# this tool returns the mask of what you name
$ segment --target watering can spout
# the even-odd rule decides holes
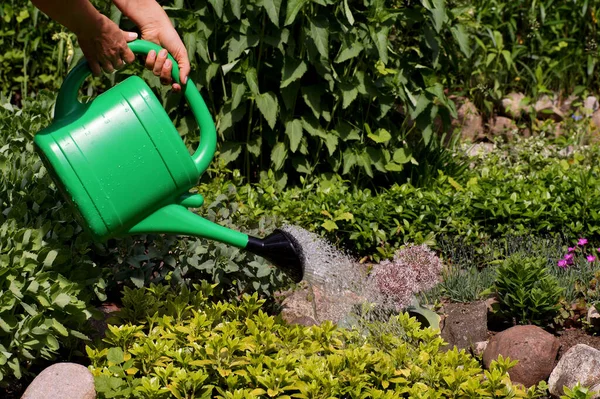
[[[282,270],[296,282],[300,282],[303,278],[304,270],[302,259],[302,251],[301,247],[295,238],[289,234],[278,229],[263,239],[260,239],[250,236],[246,248],[247,250],[268,260]]]

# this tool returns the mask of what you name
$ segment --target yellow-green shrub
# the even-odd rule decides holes
[[[309,327],[287,325],[279,318],[268,315],[261,310],[263,302],[255,295],[246,295],[237,303],[212,302],[209,298],[212,287],[205,283],[194,292],[187,291],[175,292],[159,286],[125,292],[125,309],[120,319],[133,321],[111,326],[103,348],[87,348],[99,397],[190,398],[243,398],[247,397],[312,398],[346,397],[359,398],[440,398],[444,397],[493,398],[536,397],[534,388],[527,392],[512,385],[506,371],[515,363],[501,358],[487,371],[483,372],[478,361],[464,351],[439,352],[443,342],[436,330],[422,329],[417,321],[404,313],[394,317],[388,323],[394,323],[394,335],[388,333],[368,334],[338,328],[330,323]]]

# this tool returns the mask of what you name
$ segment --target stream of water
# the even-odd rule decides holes
[[[309,290],[312,294],[313,308],[313,318],[319,322],[330,320],[341,325],[349,326],[358,322],[366,306],[370,309],[368,317],[385,318],[385,311],[377,309],[389,309],[394,305],[380,291],[374,281],[369,275],[367,265],[362,264],[318,235],[296,226],[287,225],[280,228],[294,237],[301,246],[304,268],[304,280],[309,286]]]

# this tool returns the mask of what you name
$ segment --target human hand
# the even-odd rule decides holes
[[[147,69],[152,70],[155,75],[160,77],[161,83],[167,85],[172,83],[172,63],[166,56],[170,53],[177,62],[179,67],[181,84],[185,84],[190,70],[190,63],[186,49],[180,37],[168,19],[157,20],[139,27],[142,35],[142,39],[154,42],[164,48],[157,54],[154,50],[147,55],[145,65]],[[174,91],[181,91],[181,85],[173,82],[172,86]]]
[[[133,32],[126,32],[122,30],[112,21],[102,14],[98,14],[96,23],[88,25],[76,32],[79,44],[92,72],[95,76],[99,76],[102,72],[111,73],[122,68],[127,63],[132,63],[136,58],[126,43],[137,39],[137,34]]]

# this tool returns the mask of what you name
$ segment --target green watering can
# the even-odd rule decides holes
[[[216,147],[216,130],[210,113],[194,83],[189,78],[182,90],[200,127],[200,143],[192,157],[169,117],[147,84],[139,76],[131,76],[84,105],[77,98],[80,86],[91,73],[87,62],[82,62],[68,74],[59,92],[55,108],[55,119],[51,125],[37,134],[34,139],[35,146],[53,180],[68,202],[73,205],[80,224],[99,242],[116,237],[135,234],[162,233],[194,236],[215,240],[249,251],[265,258],[288,274],[297,282],[304,278],[300,244],[290,235],[278,229],[264,239],[256,238],[211,222],[187,209],[200,207],[204,200],[201,195],[188,193],[212,161]],[[133,53],[146,54],[152,50],[159,52],[162,48],[148,41],[136,40],[128,44]],[[169,54],[172,64],[172,77],[179,83],[179,67]]]

